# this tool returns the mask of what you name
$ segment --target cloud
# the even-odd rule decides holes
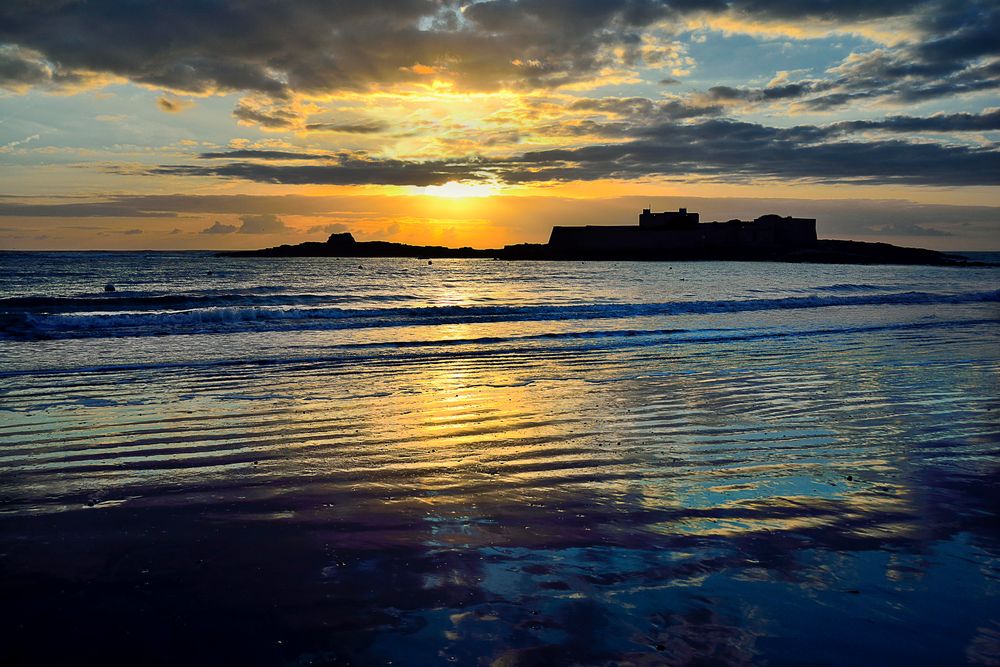
[[[878,130],[888,132],[912,133],[919,132],[976,132],[1000,130],[1000,109],[991,109],[979,114],[964,113],[946,114],[937,114],[927,117],[892,116],[880,121],[846,121],[835,124],[831,127],[848,131]]]
[[[239,226],[220,223],[216,221],[209,227],[201,231],[202,234],[229,234],[233,233],[248,234],[275,234],[291,231],[275,214],[265,213],[261,214],[247,214],[240,217],[241,222]]]
[[[102,77],[90,71],[70,71],[50,61],[41,53],[33,49],[25,48],[12,43],[0,44],[0,87],[17,92],[23,92],[32,87],[41,87],[59,91],[70,90],[103,81]]]
[[[307,233],[310,234],[323,233],[327,234],[349,232],[350,230],[347,225],[340,223],[329,223],[331,224],[318,225],[308,228]]]
[[[274,214],[258,214],[256,215],[246,215],[241,217],[242,223],[237,233],[248,234],[275,234],[290,231],[288,227]]]
[[[175,217],[176,213],[163,210],[147,210],[129,201],[112,199],[99,201],[76,201],[69,203],[33,203],[29,200],[16,199],[0,200],[0,216],[21,217],[49,217],[53,218],[66,217],[140,217],[144,218]]]
[[[22,139],[11,141],[6,144],[0,146],[0,153],[5,153],[10,152],[20,146],[27,144],[40,138],[40,134],[33,134]]]
[[[203,159],[249,159],[272,160],[310,160],[325,159],[335,157],[331,155],[316,153],[300,153],[288,151],[245,149],[234,150],[219,152],[208,152],[202,153],[198,156]]]
[[[0,79],[11,85],[30,86],[89,73],[126,78],[134,82],[180,92],[202,94],[220,91],[246,91],[284,100],[297,93],[316,94],[441,79],[463,90],[548,88],[588,81],[614,70],[644,66],[686,67],[684,56],[671,39],[692,17],[729,16],[732,27],[757,21],[808,21],[844,25],[896,16],[930,16],[919,25],[928,37],[911,51],[926,60],[971,59],[989,51],[993,34],[989,2],[951,3],[941,0],[894,0],[872,1],[710,0],[485,0],[475,3],[453,0],[307,0],[281,3],[237,0],[174,0],[170,3],[119,3],[109,0],[85,2],[11,0],[0,5],[0,42],[8,44],[1,58]],[[281,115],[243,108],[239,114],[285,124]]]
[[[840,22],[883,16],[907,15],[915,37],[894,46],[854,52],[826,71],[823,76],[790,81],[788,74],[777,77],[766,87],[714,86],[694,96],[738,106],[777,105],[784,100],[799,100],[803,108],[814,111],[828,111],[860,101],[880,100],[910,104],[940,98],[1000,89],[1000,21],[1000,6],[988,1],[952,2],[942,0],[938,2],[828,3],[733,2],[729,9],[737,9],[748,17],[799,18],[809,16]]]
[[[356,123],[312,123],[305,126],[307,130],[312,131],[333,132],[355,134],[371,134],[383,132],[389,128],[388,122],[380,121],[373,121],[375,120]]]
[[[290,129],[299,126],[302,120],[300,114],[293,110],[279,104],[271,103],[264,103],[245,99],[239,101],[232,114],[243,125],[258,125],[272,129]]]
[[[201,232],[203,234],[227,234],[236,232],[238,228],[233,225],[229,225],[218,222],[220,221],[215,221],[212,225]]]
[[[854,141],[825,141],[835,129],[815,126],[779,128],[726,120],[709,120],[691,125],[668,124],[642,130],[642,138],[623,144],[540,151],[523,154],[501,173],[502,179],[513,183],[620,178],[700,176],[733,182],[750,182],[760,178],[833,183],[940,185],[1000,185],[1000,153],[997,149],[892,140]]]
[[[194,106],[194,102],[187,100],[176,98],[172,98],[164,96],[160,96],[157,100],[157,105],[160,110],[169,113],[178,113]]]
[[[668,121],[652,125],[622,126],[619,133],[632,140],[621,143],[532,151],[508,158],[472,158],[423,161],[375,158],[362,154],[342,153],[327,164],[283,165],[237,162],[220,165],[164,165],[150,171],[156,174],[208,176],[284,184],[329,184],[435,185],[457,180],[501,180],[511,184],[578,180],[698,177],[733,182],[751,182],[762,179],[832,183],[891,184],[952,186],[1000,184],[1000,150],[995,146],[976,146],[891,139],[849,140],[843,136],[860,130],[911,131],[916,128],[928,131],[961,131],[994,127],[998,120],[996,110],[981,114],[954,114],[917,118],[897,116],[880,121],[856,121],[823,126],[805,125],[781,128],[724,119],[712,119],[682,123]],[[617,113],[642,104],[630,102],[610,107]]]
[[[38,55],[19,48],[13,45],[2,45],[0,49],[0,86],[10,89],[19,90],[29,87],[51,82],[53,73],[49,65]]]
[[[897,236],[914,236],[943,237],[954,236],[951,232],[941,230],[906,221],[895,221],[893,222],[870,226],[865,230],[870,234],[876,235]]]
[[[828,21],[848,23],[861,20],[904,15],[931,4],[921,0],[881,0],[874,2],[867,0],[838,0],[834,2],[827,0],[737,0],[727,3],[719,2],[691,3],[718,7],[722,5],[727,5],[740,14],[773,19],[793,19],[814,18]]]
[[[351,207],[346,205],[343,199],[326,197],[287,195],[209,195],[165,194],[161,195],[114,195],[95,201],[84,199],[57,204],[50,203],[45,198],[0,196],[0,217],[63,218],[167,218],[201,214],[224,215],[242,215],[266,213],[314,216],[335,214],[341,216],[358,213]]]
[[[212,176],[262,182],[292,184],[359,185],[366,184],[427,186],[443,184],[453,180],[464,179],[481,180],[487,176],[477,168],[478,160],[440,161],[411,161],[392,159],[374,159],[342,154],[336,161],[325,165],[279,165],[244,162],[236,162],[215,166],[185,165],[167,165],[152,169],[147,173],[163,175]]]
[[[640,115],[647,115],[653,112],[657,105],[652,99],[641,97],[605,97],[603,98],[584,98],[573,102],[568,106],[572,110],[594,111],[614,116],[625,117]]]

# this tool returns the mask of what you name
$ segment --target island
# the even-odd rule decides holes
[[[504,260],[630,260],[653,261],[680,260],[766,261],[859,264],[978,265],[963,256],[925,249],[896,246],[892,244],[817,238],[816,219],[767,214],[748,222],[740,219],[702,223],[699,214],[682,209],[656,213],[646,208],[639,214],[639,225],[553,226],[548,243],[507,245],[499,249],[452,248],[441,246],[423,246],[381,241],[358,242],[350,232],[332,234],[326,242],[308,242],[254,250],[221,252],[219,256],[269,257],[404,257],[425,259],[452,258],[488,258]]]

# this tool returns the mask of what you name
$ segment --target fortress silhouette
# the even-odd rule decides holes
[[[816,219],[784,217],[773,214],[764,215],[750,222],[735,219],[724,222],[699,223],[699,215],[682,208],[675,212],[655,213],[646,208],[639,214],[639,226],[553,226],[548,245],[549,249],[558,254],[587,255],[594,253],[635,253],[639,254],[721,252],[755,253],[761,251],[778,251],[809,246],[817,242]]]
[[[547,244],[522,243],[495,249],[456,248],[412,245],[383,241],[357,242],[350,232],[332,234],[326,242],[307,242],[249,251],[233,251],[218,253],[223,256],[299,257],[306,256],[346,257],[487,258],[506,260],[579,260],[594,261],[617,260],[668,261],[674,260],[810,262],[819,263],[876,264],[977,265],[964,257],[930,250],[851,240],[817,239],[816,219],[767,214],[750,221],[734,219],[723,222],[700,223],[698,214],[683,209],[659,213],[643,208],[637,225],[554,226]]]

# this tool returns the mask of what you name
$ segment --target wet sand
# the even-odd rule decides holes
[[[2,381],[0,583],[6,618],[0,631],[0,663],[15,665],[77,664],[408,665],[995,664],[1000,657],[997,377],[995,324],[970,322],[961,325],[846,333],[634,346],[606,344],[399,351],[359,364],[347,359],[9,374]]]

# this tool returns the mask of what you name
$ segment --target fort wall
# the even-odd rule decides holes
[[[733,221],[691,224],[689,218],[679,219],[663,224],[650,224],[635,226],[554,226],[548,243],[552,249],[563,252],[595,253],[600,252],[627,252],[644,253],[668,251],[732,250],[730,251],[761,250],[809,245],[817,241],[816,219],[784,217],[767,214],[753,221]]]

